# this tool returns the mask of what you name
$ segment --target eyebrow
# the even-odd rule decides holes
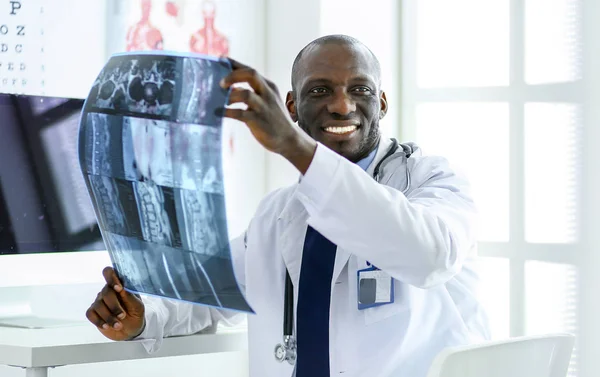
[[[321,83],[328,84],[333,84],[333,80],[323,77],[315,77],[317,78],[312,78],[307,80],[302,86],[303,89],[309,86]],[[376,85],[375,81],[367,76],[360,75],[358,76],[354,76],[348,81],[353,82],[363,82],[368,83],[372,85]]]

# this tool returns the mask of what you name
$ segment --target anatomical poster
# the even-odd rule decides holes
[[[108,26],[106,33],[106,46],[107,58],[116,53],[139,51],[170,51],[201,54],[215,57],[230,56],[242,61],[247,56],[246,45],[256,45],[256,39],[261,37],[255,33],[256,28],[248,15],[250,11],[261,6],[253,0],[238,2],[223,0],[108,0],[107,14]],[[224,156],[224,165],[231,165],[239,138],[239,126],[226,118],[223,130],[227,145],[227,152]]]
[[[214,56],[228,56],[230,52],[230,37],[225,29],[232,29],[222,27],[227,20],[226,14],[221,11],[220,7],[222,0],[130,0],[125,2],[116,0],[112,5],[110,12],[111,26],[109,33],[108,46],[109,52],[161,50],[197,53]]]
[[[227,222],[223,171],[222,110],[227,102],[227,92],[219,87],[219,81],[231,71],[229,64],[212,58],[189,57],[184,54],[147,53],[127,53],[112,57],[97,78],[86,101],[79,134],[79,150],[80,162],[105,243],[117,272],[129,291],[233,310],[252,312],[237,283],[233,268]]]

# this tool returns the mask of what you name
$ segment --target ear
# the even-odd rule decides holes
[[[387,101],[385,92],[382,91],[381,93],[380,100],[380,108],[379,119],[383,119],[384,117],[387,113],[388,107],[388,103]]]
[[[293,93],[294,92],[290,91],[287,93],[286,100],[286,106],[293,122],[297,122],[298,120],[297,112],[296,110],[296,106]]]

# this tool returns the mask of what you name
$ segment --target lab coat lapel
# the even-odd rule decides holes
[[[387,152],[392,143],[392,142],[389,138],[382,135],[378,148],[376,155],[372,162],[369,166],[366,171],[370,177],[372,177],[376,165],[383,157]],[[351,255],[348,251],[342,250],[338,248],[337,251],[332,280],[334,282],[336,282],[339,276],[346,265]]]
[[[293,194],[292,197],[280,215],[278,221],[282,222],[283,228],[279,240],[282,246],[281,251],[283,259],[291,279],[295,286],[299,283],[304,243],[308,226],[308,213],[299,200],[297,200]],[[332,288],[335,282],[348,261],[350,257],[349,253],[338,248],[336,254],[332,279]]]
[[[282,231],[279,237],[279,242],[283,259],[292,280],[296,285],[299,280],[302,258],[302,254],[307,228],[308,213],[302,204],[296,197],[296,189],[291,194],[289,199],[278,217]],[[349,251],[343,250],[337,249],[332,281],[336,281],[347,263],[351,255]],[[382,136],[375,158],[366,171],[372,177],[374,169],[377,164],[387,152],[392,142],[388,137]]]
[[[279,242],[283,259],[292,281],[296,285],[299,280],[302,257],[302,251],[307,229],[307,225],[308,213],[300,201],[296,197],[296,191],[294,190],[284,208],[277,219],[282,230],[279,236]]]

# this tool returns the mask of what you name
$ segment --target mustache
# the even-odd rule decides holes
[[[327,120],[344,121],[350,121],[362,123],[360,117],[355,114],[356,113],[351,113],[346,115],[342,115],[337,113],[330,113],[330,119]]]

